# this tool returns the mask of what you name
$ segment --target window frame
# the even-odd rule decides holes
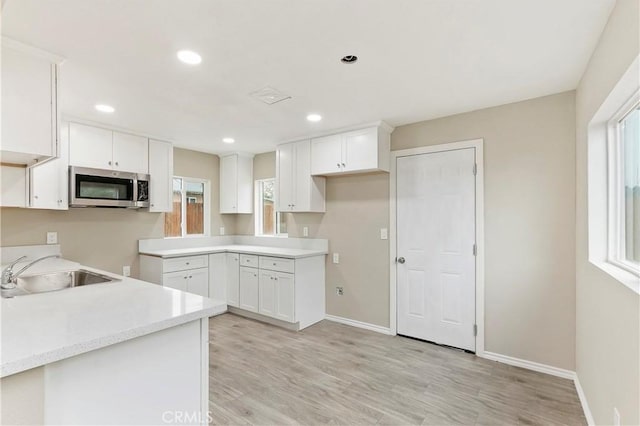
[[[182,183],[181,186],[181,221],[180,225],[181,229],[181,236],[165,236],[164,239],[187,238],[193,238],[206,237],[210,236],[210,221],[211,187],[210,180],[206,179],[189,177],[175,175],[171,177],[173,186],[173,179],[180,179]],[[187,181],[193,183],[202,183],[204,193],[203,214],[204,228],[203,226],[204,233],[200,234],[187,234],[187,222],[186,224],[187,216],[186,212],[187,206],[187,198],[185,188],[185,182]]]
[[[281,233],[281,217],[282,213],[275,208],[275,193],[274,196],[274,207],[275,211],[274,218],[274,226],[275,234],[263,234],[263,227],[263,183],[267,181],[274,181],[274,192],[278,189],[275,186],[276,181],[275,178],[267,178],[263,179],[256,179],[254,182],[255,207],[254,222],[254,235],[258,237],[267,237],[288,238],[288,233]]]
[[[625,185],[624,181],[625,177],[623,152],[624,152],[621,124],[640,104],[640,91],[636,91],[619,109],[610,119],[607,123],[607,262],[613,266],[624,270],[640,278],[640,264],[626,259],[626,251],[625,206],[626,200],[624,191]]]

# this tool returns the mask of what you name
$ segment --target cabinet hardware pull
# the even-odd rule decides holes
[[[186,262],[186,265],[189,265],[190,263],[191,262]]]
[[[276,263],[273,263],[273,266],[276,266]]]
[[[34,199],[38,199],[38,196],[36,195],[35,194]]]
[[[337,163],[337,167],[340,168],[340,163]]]
[[[115,162],[115,165],[117,166],[120,164],[117,162]]]
[[[342,168],[345,168],[346,167],[345,163],[342,163]],[[117,163],[116,162],[116,164],[117,164]]]
[[[112,161],[110,161],[109,160],[108,165],[112,165]]]
[[[191,274],[189,277],[190,278],[192,278]]]

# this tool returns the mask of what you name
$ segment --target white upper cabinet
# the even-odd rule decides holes
[[[150,201],[149,212],[173,212],[172,193],[173,165],[173,147],[171,143],[149,139],[148,163],[150,178]]]
[[[70,165],[100,169],[112,169],[113,143],[113,132],[109,130],[76,123],[70,123],[69,132],[70,132],[69,141],[69,161]]]
[[[253,156],[242,154],[231,154],[220,158],[220,213],[224,214],[235,213],[253,213]]]
[[[276,211],[291,212],[325,212],[325,190],[326,178],[311,176],[311,144],[310,140],[296,142],[279,145],[276,152]]]
[[[60,131],[60,156],[44,163],[35,165],[29,168],[29,183],[30,187],[29,196],[29,208],[56,210],[68,210],[68,195],[69,187],[68,182],[69,178],[68,169],[69,162],[68,157],[68,147],[69,127],[68,123],[62,123]]]
[[[342,135],[339,134],[322,137],[312,139],[311,144],[312,148],[311,173],[315,175],[324,175],[338,173],[342,172]]]
[[[58,156],[58,140],[57,79],[59,58],[34,48],[3,37],[2,42],[2,65],[1,69],[2,103],[2,126],[1,137],[2,162],[9,163],[30,165],[49,158]]]
[[[135,135],[113,132],[113,169],[121,171],[132,172],[145,174],[149,173],[148,165],[149,163],[148,155],[149,151],[148,139],[144,137]]]
[[[332,175],[344,173],[358,173],[376,171],[389,171],[390,149],[390,134],[392,129],[382,122],[380,125],[323,137],[311,139],[311,175]]]
[[[110,169],[144,174],[148,173],[148,139],[144,137],[117,132],[111,130],[75,123],[70,123],[69,154],[69,164],[75,166],[103,169]]]

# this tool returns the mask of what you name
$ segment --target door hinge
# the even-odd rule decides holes
[[[476,256],[477,256],[477,245],[475,244],[473,244],[473,249],[472,247],[473,255]]]
[[[477,165],[478,164],[474,163],[473,168],[473,175],[477,175]]]
[[[474,336],[477,336],[477,330],[478,332],[477,324],[474,324],[473,326],[473,330]]]

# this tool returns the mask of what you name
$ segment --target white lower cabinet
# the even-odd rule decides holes
[[[189,256],[174,258],[163,259],[158,257],[142,255],[140,257],[140,278],[143,280],[179,290],[197,294],[204,297],[209,297],[209,278],[208,255]]]
[[[259,312],[259,286],[258,269],[249,267],[240,266],[239,289],[239,308],[252,312]]]
[[[288,323],[297,324],[297,329],[303,329],[325,318],[325,271],[324,256],[315,256],[307,258],[296,259],[267,256],[246,255],[242,254],[239,258],[240,265],[239,294],[239,303],[237,307],[241,310],[252,312]],[[234,306],[228,301],[229,306]]]
[[[273,317],[275,316],[276,308],[276,288],[275,273],[271,271],[262,271],[261,269],[259,279],[259,313]]]
[[[294,288],[294,274],[260,270],[259,295],[259,313],[265,315],[289,322],[294,322],[295,293]]]
[[[238,307],[240,302],[240,285],[239,254],[235,253],[226,253],[226,269],[225,274],[226,280],[226,285],[227,303],[229,306]]]
[[[140,255],[140,278],[146,281],[224,301],[239,314],[245,313],[253,318],[262,317],[275,319],[285,323],[293,324],[294,329],[301,330],[324,319],[325,315],[325,255],[320,255],[297,259],[230,252],[168,258]]]

